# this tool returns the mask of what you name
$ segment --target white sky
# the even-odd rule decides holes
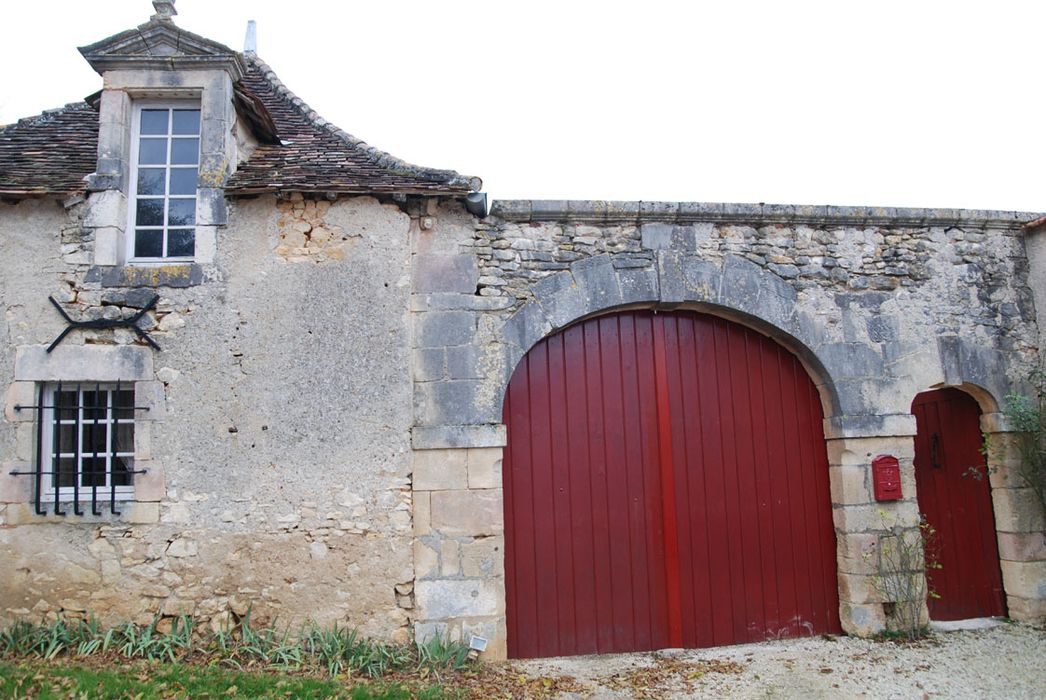
[[[1045,64],[1046,5],[1036,2],[836,1],[598,2],[398,2],[374,0],[177,0],[177,25],[241,50],[247,19],[258,21],[259,54],[293,91],[331,122],[404,160],[480,176],[492,198],[632,199],[1046,210]],[[100,80],[75,49],[141,23],[153,13],[149,0],[38,0],[4,3],[0,37],[0,124],[77,100],[100,88]]]

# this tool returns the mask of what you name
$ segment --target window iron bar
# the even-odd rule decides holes
[[[56,475],[60,473],[56,470],[24,471],[16,470],[12,470],[7,473],[12,476],[30,476],[38,474],[43,475]],[[148,473],[148,469],[137,469],[135,470],[128,470],[121,473],[132,474],[144,474]]]
[[[46,512],[42,505],[42,475],[39,471],[42,469],[44,452],[43,441],[43,424],[42,415],[45,393],[45,388],[43,384],[38,385],[37,398],[38,407],[37,420],[37,466],[34,491],[35,497],[34,501],[35,511],[37,515],[44,515]]]
[[[111,456],[106,459],[109,466],[109,480],[111,489],[110,508],[112,514],[117,516],[116,503],[116,492],[114,466],[114,461]],[[112,404],[112,397],[119,394],[120,388],[120,383],[118,380],[115,394],[110,393],[106,403],[110,408]],[[111,434],[107,439],[107,445],[111,440]]]
[[[52,352],[71,331],[78,328],[82,329],[101,330],[115,328],[128,328],[135,332],[139,339],[143,340],[156,351],[161,350],[160,346],[142,329],[138,326],[138,322],[150,311],[154,309],[159,299],[159,295],[154,295],[150,301],[132,317],[124,319],[95,319],[84,321],[73,321],[59,303],[50,296],[48,298],[52,305],[56,308],[68,325],[55,339],[47,349],[47,353]]]
[[[17,404],[13,407],[16,411],[27,410],[32,410],[55,409],[60,410],[86,408],[93,409],[98,407],[80,404],[74,405],[59,406],[47,405],[25,405]],[[150,406],[114,406],[112,410],[142,410],[146,411],[150,410]],[[114,420],[121,420],[132,421],[133,419],[128,418],[124,419],[111,419]]]
[[[60,419],[60,409],[56,408],[52,414],[52,428],[51,432],[53,447],[52,453],[59,453],[59,437],[58,422]],[[59,478],[56,472],[51,479],[54,495],[54,509],[55,515],[65,516],[66,512],[59,509]],[[62,383],[59,381],[56,392],[56,397],[62,393]],[[60,459],[54,462],[55,472],[59,471],[61,462]],[[41,469],[44,467],[42,460],[37,467]]]
[[[91,489],[91,511],[93,515],[101,515],[97,508],[98,503],[97,494],[97,481],[94,477],[92,468]],[[106,397],[105,401],[108,415],[112,414],[112,407],[114,392],[106,392]],[[99,411],[95,409],[94,416],[94,426],[93,437],[97,441],[98,419],[98,415]],[[92,445],[92,464],[95,466],[98,458],[97,445]],[[95,400],[97,403],[101,393],[100,383],[96,382],[95,389]],[[108,436],[110,429],[107,427],[106,431]],[[111,458],[107,456],[107,462]],[[78,476],[77,481],[80,480]]]
[[[79,484],[81,480],[81,444],[84,437],[83,414],[82,408],[78,408],[75,413],[76,421],[73,427],[74,448],[73,475],[73,507],[74,515],[79,516],[84,515],[80,509],[79,496]],[[58,411],[55,411],[55,432],[60,429],[60,420],[58,416]],[[77,393],[78,397],[82,396],[81,386],[77,385]]]

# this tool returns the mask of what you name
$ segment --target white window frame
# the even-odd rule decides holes
[[[117,501],[133,500],[135,495],[134,475],[136,455],[133,443],[130,451],[112,452],[113,429],[117,425],[136,425],[132,401],[131,418],[115,418],[113,407],[113,393],[118,388],[122,391],[130,391],[134,396],[134,384],[69,382],[44,384],[43,399],[43,409],[40,413],[41,427],[41,440],[39,462],[43,472],[40,477],[40,503],[55,503],[56,491],[54,486],[59,458],[76,458],[76,452],[55,454],[54,431],[54,417],[58,391],[77,391],[77,413],[75,419],[62,418],[62,425],[77,425],[77,439],[82,447],[84,425],[106,426],[106,446],[103,455],[106,459],[105,486],[97,486],[97,501],[109,503],[114,495]],[[107,391],[106,417],[102,419],[84,418],[83,392],[99,391]],[[130,485],[116,485],[115,493],[108,480],[110,476],[110,462],[114,456],[126,458],[128,467],[132,472]],[[61,503],[72,502],[77,495],[80,505],[91,501],[92,486],[79,485],[77,489],[71,486],[59,487],[57,491],[57,501]],[[76,465],[76,478],[81,480],[84,452],[79,452],[81,463]],[[97,453],[86,453],[96,458]]]
[[[137,203],[138,195],[137,189],[139,170],[139,155],[141,136],[141,116],[143,110],[154,109],[194,109],[201,110],[199,131],[195,136],[202,146],[203,117],[200,100],[137,100],[133,104],[129,168],[128,199],[128,210],[126,230],[126,260],[133,265],[158,265],[183,262],[193,262],[196,256],[156,257],[139,257],[135,256]],[[166,223],[167,212],[171,196],[165,193],[163,198],[164,202],[164,223],[161,228],[163,239],[163,252],[167,249],[168,227]],[[198,241],[198,204],[199,200],[198,187],[193,199],[197,206],[193,227],[194,232],[194,254]],[[165,189],[168,189],[172,166],[169,161],[165,166]],[[169,145],[173,137],[170,124],[167,139]],[[196,168],[198,173],[201,159],[198,153]],[[168,148],[168,162],[172,149]]]

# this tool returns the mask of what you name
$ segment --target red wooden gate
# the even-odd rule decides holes
[[[984,457],[981,452],[980,410],[976,400],[957,389],[942,389],[919,394],[913,403],[912,411],[917,421],[915,468],[919,507],[927,521],[937,531],[936,542],[930,542],[942,568],[928,570],[929,586],[939,597],[931,597],[928,602],[931,619],[943,621],[1006,615],[990,486]]]
[[[504,463],[507,610],[510,656],[531,657],[735,644],[774,637],[839,632],[835,545],[821,407],[815,387],[796,358],[773,341],[742,326],[703,313],[635,311],[605,316],[579,323],[538,343],[520,363],[509,385],[503,414],[509,434]]]

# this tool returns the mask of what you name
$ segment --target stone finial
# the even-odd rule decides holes
[[[167,21],[172,21],[173,16],[178,13],[174,6],[174,0],[153,0],[152,3],[156,14],[151,17],[152,20]]]

